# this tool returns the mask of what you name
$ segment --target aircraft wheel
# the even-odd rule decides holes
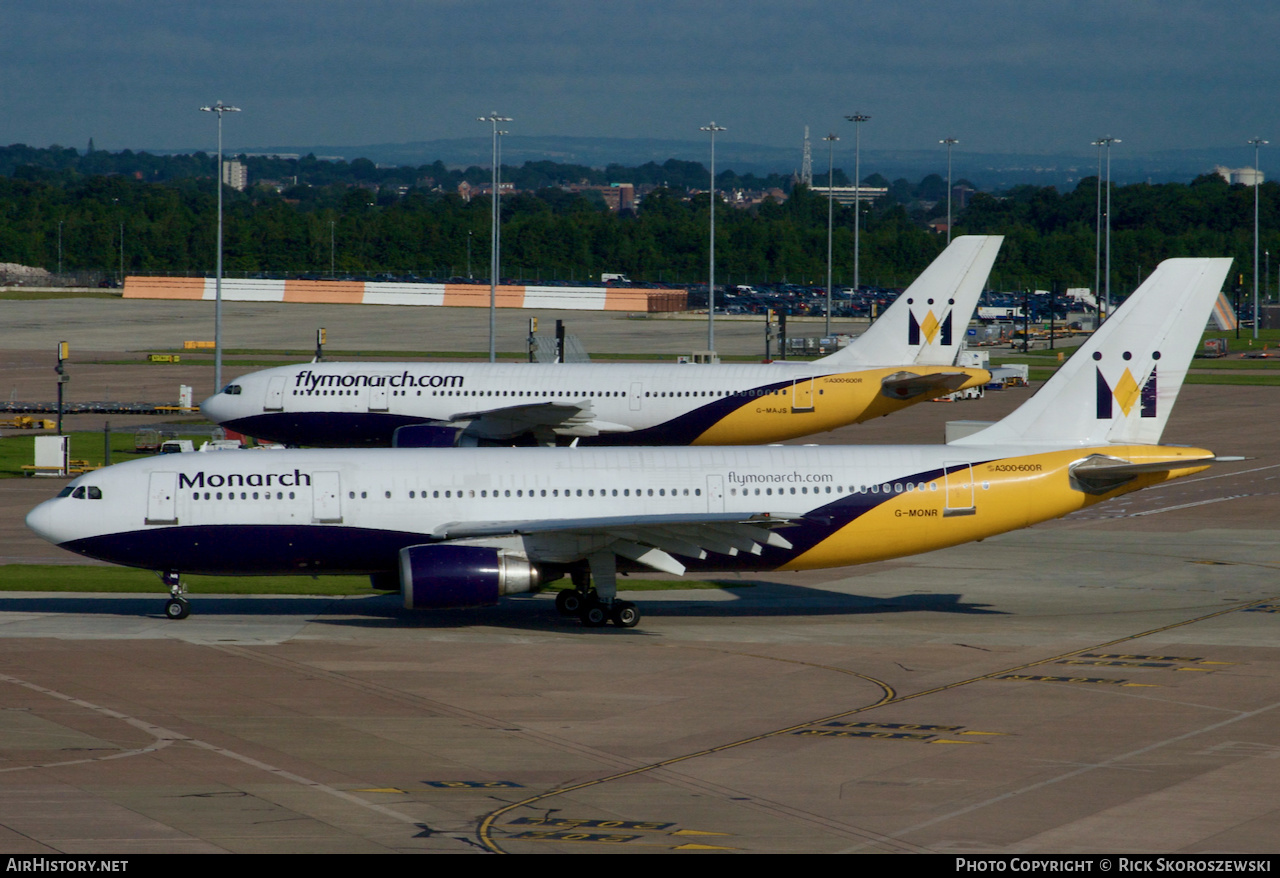
[[[188,601],[181,599],[172,599],[166,602],[165,611],[166,616],[171,619],[178,620],[184,619],[188,617],[190,613],[190,607]]]
[[[584,605],[580,612],[580,619],[584,627],[594,628],[603,627],[609,620],[609,615],[603,606],[596,602],[592,601]]]
[[[581,593],[575,590],[565,590],[558,593],[555,600],[555,606],[560,615],[565,616],[572,616],[579,615],[583,605],[583,597]]]
[[[615,601],[610,614],[610,619],[617,628],[634,628],[638,623],[641,617],[639,610],[633,603],[625,601]]]

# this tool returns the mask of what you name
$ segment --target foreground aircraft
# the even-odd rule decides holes
[[[1128,492],[1202,470],[1215,459],[1211,451],[1157,444],[1229,265],[1230,259],[1174,259],[1165,262],[1035,396],[1000,422],[948,445],[871,447],[569,448],[301,450],[172,455],[124,463],[82,475],[26,516],[30,528],[69,551],[119,564],[158,570],[172,593],[165,613],[179,619],[190,612],[180,574],[368,574],[376,587],[401,590],[407,607],[477,606],[569,575],[576,586],[556,598],[560,612],[579,615],[585,625],[635,626],[640,614],[632,603],[616,599],[617,572],[762,571],[834,567],[904,556],[980,539],[1057,517]]]
[[[554,444],[633,445],[715,445],[777,442],[856,423],[991,380],[986,370],[953,366],[969,321],[1003,240],[1000,236],[965,236],[956,239],[865,333],[845,348],[814,362],[739,365],[613,364],[316,363],[272,368],[239,378],[202,403],[203,414],[224,426],[261,439],[290,444],[333,447]]]

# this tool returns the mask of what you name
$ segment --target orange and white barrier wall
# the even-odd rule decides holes
[[[297,280],[225,279],[221,282],[223,301],[480,307],[489,307],[489,286],[473,284],[454,284]],[[687,291],[632,288],[524,286],[499,285],[496,295],[497,307],[508,308],[650,312],[687,310]],[[125,281],[123,295],[127,299],[213,300],[215,296],[215,279],[207,278],[128,276]]]

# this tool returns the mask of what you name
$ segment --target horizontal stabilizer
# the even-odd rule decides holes
[[[1222,460],[1213,456],[1203,456],[1136,463],[1102,455],[1094,455],[1071,466],[1069,471],[1073,486],[1089,494],[1102,494],[1128,483],[1139,475],[1206,466]]]
[[[921,375],[903,371],[885,377],[881,383],[881,394],[894,399],[910,399],[922,396],[933,397],[941,396],[954,392],[971,380],[973,375],[963,372],[937,372]],[[989,371],[984,382],[991,379]]]

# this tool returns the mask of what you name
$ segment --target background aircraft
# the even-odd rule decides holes
[[[556,599],[561,612],[579,614],[585,625],[635,626],[640,614],[632,603],[616,599],[617,572],[808,569],[862,563],[937,549],[1031,525],[1143,487],[1201,470],[1216,458],[1206,450],[1157,444],[1231,260],[1225,259],[1167,260],[1033,398],[999,423],[950,445],[873,447],[591,448],[297,450],[266,453],[181,454],[125,463],[80,476],[29,514],[26,522],[41,536],[69,550],[115,563],[160,570],[173,595],[165,611],[177,619],[189,613],[179,574],[369,574],[377,587],[401,588],[407,607],[480,606],[569,574],[577,587]]]
[[[766,443],[799,437],[885,415],[912,404],[985,383],[991,376],[984,370],[953,366],[969,321],[1003,240],[1000,236],[965,236],[956,239],[863,335],[843,349],[816,361],[744,365],[611,364],[315,363],[269,369],[239,378],[202,404],[202,411],[217,423],[253,437],[290,444],[335,447],[393,445],[406,446],[492,445],[577,443],[603,445],[709,445]]]

